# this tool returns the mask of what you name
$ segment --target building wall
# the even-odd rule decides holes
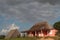
[[[42,33],[38,33],[38,37],[49,36],[53,37],[57,35],[56,34],[57,30],[54,29],[50,30],[49,34],[48,32],[47,35],[45,35]]]
[[[53,36],[51,37],[55,36],[55,35],[57,31],[58,30],[52,29],[52,31],[51,29],[49,33],[46,34],[48,35],[44,35],[42,31],[42,34],[41,32],[35,33],[35,35],[31,32],[29,32],[28,36],[31,37],[37,36],[40,37],[49,36]]]
[[[44,36],[43,33],[39,33],[38,36],[39,37],[43,37]]]
[[[50,33],[49,31],[48,36],[55,36],[57,31],[58,30],[52,29],[54,30],[50,30]]]
[[[28,37],[33,37],[33,34],[28,34]]]
[[[33,37],[34,36],[32,32],[28,32],[30,33],[27,33],[28,37]]]

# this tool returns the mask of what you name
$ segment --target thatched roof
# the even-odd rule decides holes
[[[5,39],[9,38],[13,38],[18,37],[20,36],[20,32],[16,29],[13,30],[12,30],[6,35]]]
[[[43,29],[44,29],[48,30],[53,29],[51,25],[47,24],[49,23],[45,21],[43,22],[39,22],[33,25],[29,30],[23,31],[22,32],[22,33],[32,31],[39,31]]]
[[[39,22],[37,23],[31,27],[29,31],[35,31],[43,29],[51,29],[52,27],[47,23],[49,22]]]

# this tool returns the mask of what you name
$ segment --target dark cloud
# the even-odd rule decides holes
[[[60,4],[60,0],[6,0],[8,4],[14,5],[13,4],[25,3],[33,2],[37,1],[41,3],[49,3],[53,5],[58,4]]]
[[[57,0],[57,1],[56,0],[50,0],[48,1],[48,0],[0,0],[0,11],[1,12],[0,15],[2,15],[2,16],[6,16],[7,19],[14,17],[13,18],[16,18],[14,20],[26,21],[26,22],[36,22],[36,21],[47,20],[47,21],[52,19],[55,18],[60,15],[60,14],[59,15],[60,5],[51,5],[53,1],[54,4],[55,4],[55,1],[56,1],[56,4],[58,2],[59,3],[58,1],[60,0]],[[43,4],[44,2],[45,4]],[[49,3],[51,3],[50,5]],[[7,17],[7,16],[9,16]],[[47,20],[47,19],[49,19]],[[58,12],[57,12],[58,11]]]
[[[49,3],[53,5],[58,4],[60,4],[60,0],[35,0],[42,3]]]
[[[60,0],[0,0],[0,3],[5,3],[9,5],[15,5],[23,3],[35,2],[36,1],[42,3],[49,3],[53,5],[58,4],[60,4]]]

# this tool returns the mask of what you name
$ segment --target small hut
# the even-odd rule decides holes
[[[24,33],[28,33],[26,34],[30,37],[36,36],[40,37],[43,36],[41,37],[45,36],[49,36],[51,32],[51,30],[56,30],[51,27],[53,26],[51,26],[46,22],[40,22],[38,23],[37,23],[30,28],[29,30],[25,31],[22,32]],[[53,34],[54,37],[56,35],[54,34]],[[50,35],[52,36],[52,34]]]
[[[15,30],[11,30],[6,36],[5,39],[9,38],[7,39],[12,38],[20,37],[20,33],[17,29],[13,29]]]

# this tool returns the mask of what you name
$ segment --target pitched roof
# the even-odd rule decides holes
[[[51,29],[52,27],[47,23],[49,22],[39,22],[37,23],[31,27],[29,31],[31,31],[40,30],[44,28],[45,29]]]
[[[11,30],[6,36],[5,39],[8,38],[14,38],[20,36],[20,32],[16,29],[15,30]]]

